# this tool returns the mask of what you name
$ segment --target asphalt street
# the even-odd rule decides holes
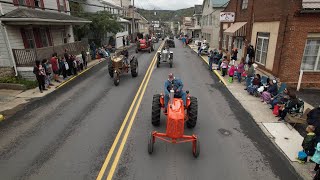
[[[18,179],[95,179],[99,171],[107,153],[126,114],[147,69],[155,53],[143,52],[136,54],[133,48],[128,55],[137,55],[139,64],[139,76],[133,79],[130,73],[120,76],[120,86],[115,86],[109,75],[106,62],[101,63],[69,83],[50,94],[44,98],[36,100],[28,105],[22,110],[5,122],[0,125],[0,172],[2,180]],[[155,45],[160,46],[161,41]]]
[[[113,177],[113,179],[124,179],[147,180],[153,179],[160,180],[210,180],[214,179],[219,180],[278,179],[292,180],[300,178],[286,159],[279,150],[275,147],[254,122],[252,118],[217,78],[214,74],[209,72],[207,65],[189,48],[183,48],[180,41],[175,40],[176,48],[170,48],[174,53],[174,64],[172,69],[166,64],[161,64],[159,68],[155,68],[151,77],[129,136]],[[153,155],[149,155],[147,150],[148,138],[151,131],[165,132],[166,123],[166,117],[161,113],[161,123],[160,127],[153,127],[151,123],[151,108],[153,95],[163,92],[165,81],[169,72],[173,72],[176,78],[182,79],[184,86],[184,90],[189,90],[191,95],[198,98],[198,122],[196,127],[191,130],[186,128],[185,133],[190,135],[194,133],[199,136],[201,143],[201,149],[200,156],[196,159],[192,156],[191,143],[179,144],[170,144],[156,139]],[[244,91],[242,88],[238,91]]]
[[[132,78],[130,73],[121,76],[120,85],[116,87],[108,74],[106,62],[101,63],[69,83],[42,99],[35,100],[8,120],[0,125],[0,169],[1,179],[102,179],[111,178],[116,179],[155,180],[199,180],[215,179],[220,180],[277,179],[292,180],[300,178],[296,173],[288,161],[263,133],[250,116],[240,104],[228,91],[217,78],[190,48],[183,48],[180,41],[175,40],[176,48],[170,48],[174,53],[174,61],[173,68],[169,68],[169,64],[161,64],[159,68],[152,66],[151,71],[147,71],[155,53],[144,52],[137,54],[139,65],[139,74],[138,78]],[[151,123],[151,108],[153,95],[163,91],[163,86],[169,72],[173,72],[176,77],[182,79],[184,84],[184,90],[189,90],[192,96],[198,97],[198,123],[194,129],[186,129],[185,134],[198,134],[201,142],[201,155],[196,159],[192,156],[191,143],[179,144],[171,144],[160,141],[156,141],[153,154],[149,155],[147,150],[148,138],[153,129],[165,133],[165,116],[161,114],[161,127],[154,127]],[[127,112],[129,121],[124,123],[127,118]],[[119,133],[123,127],[123,132]]]

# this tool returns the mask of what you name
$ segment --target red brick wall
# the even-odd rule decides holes
[[[304,52],[305,45],[308,33],[320,33],[320,13],[308,13],[304,14],[300,13],[301,5],[301,0],[292,3],[292,10],[289,14],[285,37],[283,43],[284,50],[280,56],[281,59],[279,65],[279,78],[283,81],[294,86],[296,86],[298,82],[301,64]],[[308,88],[312,87],[320,88],[320,72],[305,72],[303,76],[301,86],[302,88],[306,87]]]

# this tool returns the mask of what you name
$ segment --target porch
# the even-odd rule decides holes
[[[87,51],[89,45],[85,42],[77,41],[79,42],[68,43],[60,45],[39,48],[27,49],[12,49],[13,54],[15,62],[16,62],[16,66],[21,67],[29,67],[34,65],[36,59],[37,60],[47,59],[49,60],[54,52],[56,52],[59,56],[63,56],[64,52],[66,48],[70,54],[79,55],[83,49],[84,50]]]

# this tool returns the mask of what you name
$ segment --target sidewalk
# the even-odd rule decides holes
[[[77,74],[79,75],[68,77],[68,78],[64,80],[60,77],[61,84],[52,80],[53,87],[52,85],[50,89],[46,90],[48,91],[43,91],[43,93],[40,93],[38,87],[36,88],[23,91],[24,90],[16,90],[0,89],[0,114],[4,115],[5,119],[6,118],[12,115],[23,105],[29,102],[30,102],[31,99],[35,98],[39,98],[43,97],[61,87],[69,82],[87,71],[98,64],[104,61],[106,59],[100,59],[92,60],[87,64],[88,68]]]
[[[228,83],[228,76],[224,77],[221,76],[221,72],[216,70],[218,65],[214,64],[213,70],[220,80],[226,87],[230,92],[252,116],[255,121],[262,130],[270,139],[276,146],[280,151],[284,153],[298,173],[305,179],[312,179],[314,175],[309,172],[309,169],[311,169],[316,165],[309,162],[303,165],[298,163],[296,159],[298,152],[302,150],[301,143],[302,145],[303,138],[296,129],[287,123],[278,122],[278,118],[273,115],[268,105],[261,103],[260,98],[258,98],[248,94],[245,90],[244,80],[239,84],[236,78],[233,83]],[[208,56],[201,56],[202,60],[208,64]],[[313,110],[313,106],[305,102],[305,109],[309,108]],[[197,46],[193,45],[188,46],[197,53]]]

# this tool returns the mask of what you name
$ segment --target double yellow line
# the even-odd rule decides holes
[[[152,74],[153,68],[155,64],[157,61],[157,52],[149,66],[142,82],[129,109],[128,113],[127,113],[123,122],[109,151],[100,171],[96,179],[101,180],[102,179],[113,155],[123,132],[127,123],[133,109],[134,107],[134,110],[128,125],[125,131],[125,133],[121,141],[121,143],[117,151],[111,167],[107,176],[107,180],[111,180],[113,176],[115,171],[125,144],[131,129],[143,97],[147,86],[149,81]],[[160,49],[161,49],[164,43],[162,43],[159,48]],[[136,105],[136,103],[137,99],[138,101]]]

